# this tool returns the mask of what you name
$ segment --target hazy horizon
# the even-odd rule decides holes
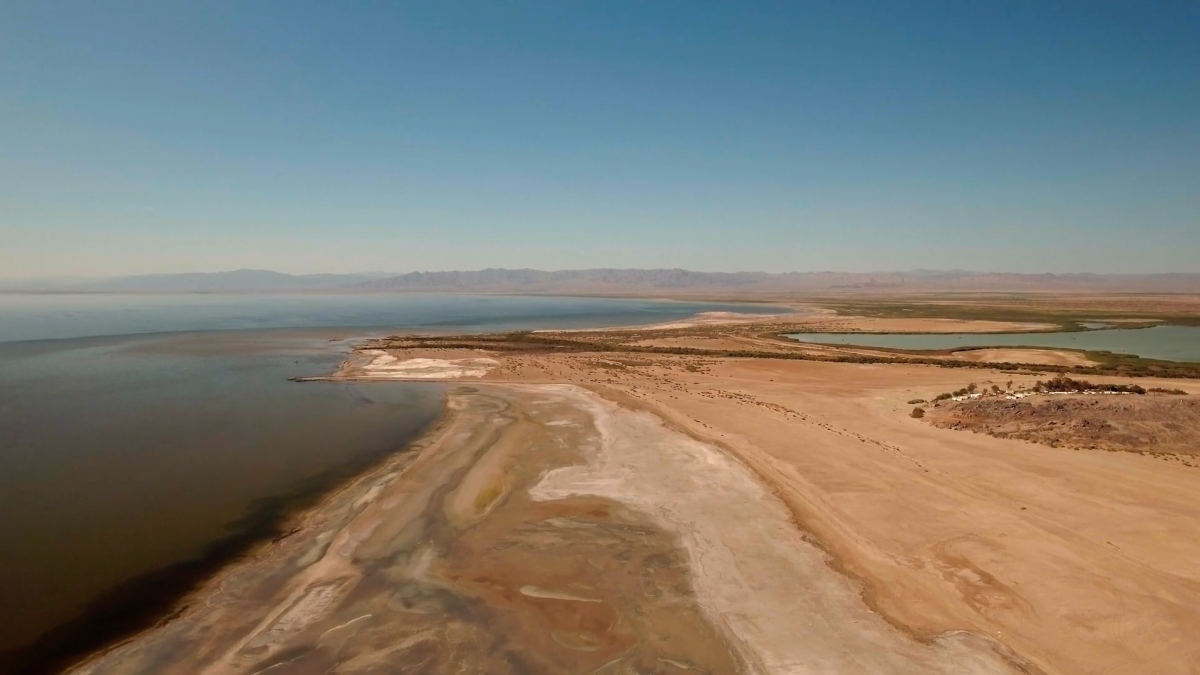
[[[388,5],[348,8],[311,2],[181,6],[73,1],[0,6],[0,149],[0,278],[102,277],[257,269],[303,274],[377,270],[582,269],[586,268],[857,272],[952,268],[1023,273],[1200,273],[1200,12],[1196,3],[1049,5],[1044,3],[694,4],[682,3]]]
[[[608,270],[636,272],[663,271],[677,271],[715,275],[758,274],[779,275],[798,274],[821,275],[894,275],[941,274],[1037,276],[1139,276],[1200,275],[1200,272],[1184,272],[1169,270],[1150,272],[1058,272],[1046,271],[1018,272],[994,269],[933,268],[885,269],[854,271],[833,269],[785,270],[777,272],[749,269],[690,270],[685,268],[648,267],[535,268],[489,267],[476,269],[418,269],[398,271],[373,270],[342,272],[315,271],[283,272],[279,270],[256,268],[165,271],[156,271],[132,274],[94,275],[56,275],[0,276],[2,281],[105,281],[123,279],[180,276],[210,276],[252,272],[283,275],[295,277],[335,276],[342,277],[387,278],[412,274],[472,273],[492,270],[499,271],[528,271],[551,273]]]
[[[1200,273],[1116,274],[1026,274],[978,272],[963,270],[921,270],[860,273],[830,271],[777,273],[750,271],[728,272],[704,272],[680,269],[616,269],[550,270],[490,268],[481,270],[386,273],[292,275],[273,271],[245,269],[225,272],[156,274],[98,278],[76,277],[0,279],[0,293],[149,293],[153,294],[226,293],[427,293],[658,297],[736,296],[745,299],[828,292],[896,292],[977,291],[1002,292],[1073,292],[1200,293]]]

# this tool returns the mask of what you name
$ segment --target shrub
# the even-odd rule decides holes
[[[1147,392],[1160,394],[1181,395],[1188,395],[1188,392],[1181,389],[1170,389],[1158,387],[1154,387],[1147,389]]]
[[[1096,384],[1083,380],[1077,380],[1061,375],[1046,382],[1039,381],[1035,387],[1037,391],[1058,392],[1071,392],[1094,391],[1141,394],[1145,394],[1147,389],[1135,384]]]
[[[914,408],[910,414],[911,417],[919,419],[924,417],[925,413],[924,409],[919,406]]]
[[[912,405],[913,404],[917,404],[926,403],[925,399],[921,399],[920,398],[916,399],[908,400],[908,404]]]

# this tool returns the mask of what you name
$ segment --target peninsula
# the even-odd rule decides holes
[[[1182,371],[1120,373],[1055,350],[997,351],[1017,363],[803,344],[772,337],[787,330],[896,327],[894,319],[814,314],[776,317],[715,315],[650,328],[448,336],[401,336],[364,342],[328,381],[446,381],[444,420],[422,441],[329,497],[283,536],[209,582],[170,620],[77,666],[77,674],[406,672],[757,673],[1186,673],[1200,655],[1189,636],[1200,633],[1200,581],[1195,570],[1199,423],[1193,400],[1200,384]],[[1040,406],[1038,434],[994,433],[975,408],[987,401]],[[917,330],[1044,330],[1040,323],[911,318],[904,327]],[[1119,401],[1127,411],[1103,442],[1079,433],[1091,402]],[[1155,415],[1167,415],[1173,441],[1157,450]],[[1088,382],[1061,379],[1063,370],[1093,372]],[[1083,402],[1048,414],[1042,402]]]

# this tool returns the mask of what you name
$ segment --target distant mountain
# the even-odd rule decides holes
[[[698,272],[680,269],[595,269],[549,271],[495,268],[473,271],[415,272],[393,276],[383,273],[293,275],[264,270],[238,270],[229,272],[141,275],[100,280],[75,278],[0,280],[0,290],[18,291],[63,290],[99,292],[444,292],[617,295],[713,295],[766,296],[826,292],[1020,291],[1101,292],[1200,292],[1200,274],[1176,273],[1130,275],[1114,274],[1028,274],[922,270],[877,273],[811,272],[768,273],[760,272]]]
[[[88,277],[59,276],[57,277],[15,278],[0,278],[0,291],[39,291],[54,290],[66,288],[79,288],[95,282],[100,279]]]
[[[292,275],[273,271],[244,269],[228,272],[161,274],[131,276],[97,280],[93,279],[54,278],[14,280],[0,280],[0,290],[22,290],[112,292],[296,292],[347,289],[377,278],[390,276],[384,273]]]
[[[530,269],[486,269],[481,271],[417,272],[361,283],[360,287],[378,290],[435,291],[509,291],[542,292],[661,289],[666,290],[680,290],[714,288],[735,288],[756,285],[770,285],[770,279],[776,275],[761,273],[709,273],[675,269],[600,269],[555,271],[549,272]]]
[[[633,294],[661,292],[771,294],[828,291],[1055,291],[1200,292],[1200,274],[1166,274],[1132,275],[980,273],[960,270],[868,273],[827,272],[764,273],[760,272],[711,273],[674,269],[602,269],[547,271],[527,269],[487,269],[479,271],[416,272],[360,283],[359,288],[374,290],[463,292]]]
[[[293,275],[264,270],[243,269],[229,272],[165,274],[123,277],[98,282],[90,285],[88,290],[140,292],[193,292],[304,291],[342,289],[372,280],[371,274],[327,274]]]

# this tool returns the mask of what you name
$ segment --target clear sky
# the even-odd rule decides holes
[[[669,2],[109,2],[0,2],[0,277],[222,270],[249,267],[295,272],[407,271],[483,268],[682,267],[700,270],[899,270],[917,268],[1063,272],[1200,271],[1200,3],[1194,2]]]

